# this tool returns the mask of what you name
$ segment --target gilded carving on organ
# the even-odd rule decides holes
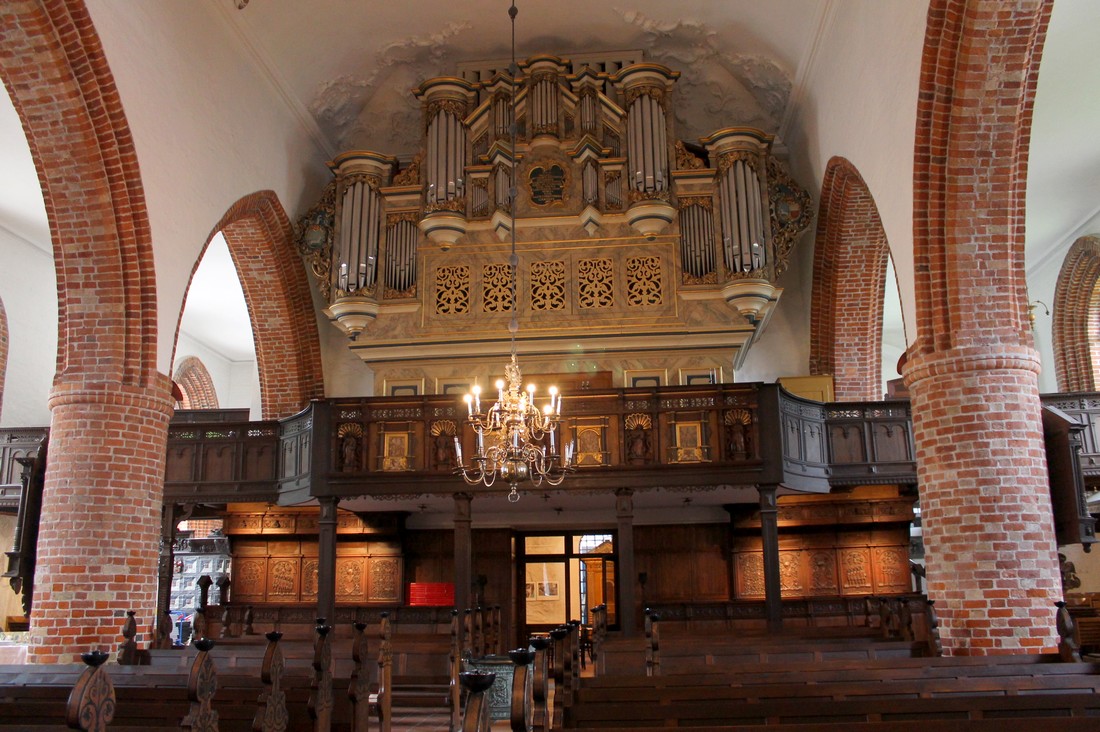
[[[565,308],[566,288],[566,264],[561,261],[538,261],[531,264],[531,310],[540,311],[561,310]]]
[[[546,206],[563,203],[568,199],[567,195],[569,179],[565,169],[560,165],[555,163],[544,166],[540,165],[535,167],[530,170],[527,177],[527,184],[531,201],[536,206]]]
[[[465,266],[443,266],[436,269],[436,312],[443,315],[466,314],[470,309],[470,268]]]
[[[482,273],[482,312],[510,312],[513,308],[511,283],[512,279],[512,271],[510,266],[506,264],[488,264],[483,266]]]
[[[602,308],[611,307],[615,304],[614,291],[614,276],[613,261],[607,257],[598,259],[582,259],[578,261],[578,272],[579,304],[581,308]]]
[[[627,303],[633,307],[658,305],[663,302],[662,270],[660,257],[651,256],[647,257],[630,257],[626,259]]]

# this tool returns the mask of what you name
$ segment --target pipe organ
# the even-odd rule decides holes
[[[540,336],[549,373],[561,368],[551,356],[591,348],[593,369],[631,352],[643,332],[649,351],[658,351],[663,332],[684,351],[684,333],[696,334],[701,354],[715,343],[716,364],[737,367],[774,310],[781,291],[775,281],[787,265],[795,239],[812,218],[811,200],[772,153],[772,135],[732,124],[696,141],[678,139],[675,126],[677,70],[634,58],[578,63],[544,54],[520,62],[514,79],[503,62],[478,72],[427,79],[414,90],[422,115],[419,149],[399,151],[400,159],[368,150],[345,153],[334,159],[335,187],[300,222],[299,250],[308,258],[333,322],[353,339],[368,327],[372,338],[354,340],[351,347],[365,359],[417,370],[411,353],[418,338],[443,338],[474,358],[508,341],[498,303],[484,301],[497,267],[509,260],[504,247],[515,227],[519,259],[519,310],[524,336],[541,323],[543,303],[553,303],[552,336]],[[516,195],[516,222],[511,219],[511,196]]]

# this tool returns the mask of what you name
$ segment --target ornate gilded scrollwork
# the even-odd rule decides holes
[[[664,297],[662,275],[661,256],[648,256],[646,257],[630,257],[626,259],[626,296],[628,305],[634,307],[654,306],[662,304]]]
[[[436,269],[436,313],[442,315],[452,315],[469,313],[470,307],[470,268],[466,266],[443,266]]]
[[[513,308],[513,295],[511,286],[512,276],[512,269],[509,264],[484,264],[482,272],[482,312],[510,312]]]
[[[296,222],[295,229],[295,238],[299,255],[305,258],[317,282],[320,293],[326,303],[332,303],[330,278],[337,181],[333,180],[325,188],[319,201]]]
[[[566,267],[563,261],[541,261],[531,263],[531,306],[533,311],[563,310],[565,306],[566,294]]]
[[[624,104],[628,107],[637,99],[642,96],[646,96],[652,98],[664,107],[667,94],[663,87],[653,86],[635,86],[624,93]]]
[[[395,186],[410,186],[419,184],[421,181],[420,172],[421,174],[422,153],[418,152],[406,167],[402,169],[393,176],[392,183]]]
[[[675,144],[676,168],[683,170],[693,170],[702,169],[706,168],[704,160],[688,150],[683,141],[677,141]]]
[[[613,307],[615,303],[614,292],[614,271],[613,262],[610,258],[578,259],[578,296],[580,308],[598,308]]]
[[[781,163],[770,155],[766,162],[768,181],[768,195],[770,207],[773,242],[775,247],[776,275],[781,274],[788,266],[794,241],[798,234],[807,228],[814,214],[812,197],[794,181]]]

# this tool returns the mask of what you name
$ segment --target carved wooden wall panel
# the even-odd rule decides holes
[[[236,557],[233,563],[233,580],[232,597],[235,601],[246,602],[260,602],[264,600],[266,585],[266,567],[267,563],[265,558],[252,558]]]
[[[300,572],[301,556],[275,556],[268,559],[267,574],[267,587],[266,600],[270,602],[297,602],[300,598]]]
[[[765,587],[763,557],[762,553],[735,553],[736,573],[736,597],[740,599],[760,599],[766,597]]]
[[[316,602],[318,594],[318,546],[316,541],[303,541],[287,538],[267,540],[238,539],[233,544],[233,596],[236,603],[281,603]],[[404,583],[402,558],[397,543],[356,541],[338,543],[336,562],[336,596],[339,603],[401,602]]]
[[[847,548],[839,550],[839,558],[841,585],[841,594],[869,594],[874,591],[873,578],[873,573],[870,560],[870,550],[866,548]]]
[[[836,553],[830,548],[819,548],[803,552],[803,560],[806,564],[806,573],[809,579],[807,594],[813,596],[826,596],[839,594],[839,587],[837,573],[837,562]]]
[[[374,558],[369,565],[368,590],[367,596],[369,602],[402,602],[401,589],[400,561],[395,558]]]
[[[820,531],[800,533],[788,532],[780,535],[780,578],[783,597],[788,598],[900,593],[909,591],[911,587],[908,560],[908,535],[904,526],[856,530]],[[760,599],[764,597],[763,562],[762,544],[759,536],[742,536],[734,539],[732,555],[735,569],[735,599]]]
[[[892,424],[874,423],[872,427],[872,442],[876,460],[880,462],[900,462],[914,459],[910,450],[909,437],[904,424]]]
[[[314,535],[318,533],[319,516],[316,509],[273,508],[269,510],[257,511],[242,510],[229,513],[224,521],[224,532],[231,536],[254,535]],[[397,536],[403,525],[403,519],[400,515],[376,514],[364,518],[354,513],[342,510],[337,513],[337,535],[360,535]]]

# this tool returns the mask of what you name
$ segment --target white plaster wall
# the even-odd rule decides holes
[[[174,336],[188,278],[213,227],[231,205],[245,195],[264,189],[274,190],[292,219],[315,198],[328,174],[323,165],[327,157],[242,44],[232,25],[226,23],[218,0],[179,2],[120,2],[109,0],[89,0],[88,6],[119,89],[137,150],[153,236],[158,298],[158,364],[161,371],[169,371]]]
[[[758,381],[770,383],[781,377],[808,375],[809,345],[809,305],[812,274],[813,232],[814,224],[800,236],[794,247],[790,267],[778,280],[778,285],[784,289],[775,310],[764,331],[752,345],[741,369],[736,372],[736,381],[744,383]]]
[[[913,159],[919,74],[929,4],[924,0],[845,0],[827,5],[825,29],[809,66],[805,69],[799,106],[795,107],[785,141],[791,151],[790,162],[795,178],[820,201],[820,187],[830,157],[844,156],[860,171],[873,196],[887,236],[898,277],[903,315],[907,324],[915,322],[915,295],[913,283]],[[905,328],[910,343],[917,336],[912,326]],[[810,274],[805,274],[804,287],[809,298]]]
[[[257,420],[261,419],[259,373],[256,361],[231,361],[193,338],[187,333],[181,331],[177,348],[176,357],[172,367],[172,375],[181,361],[190,356],[197,357],[206,367],[214,384],[220,408],[250,408],[250,419]]]
[[[0,299],[4,304],[9,328],[9,348],[0,417],[0,427],[48,426],[51,421],[47,402],[56,368],[58,317],[57,288],[53,258],[44,249],[0,226]]]

